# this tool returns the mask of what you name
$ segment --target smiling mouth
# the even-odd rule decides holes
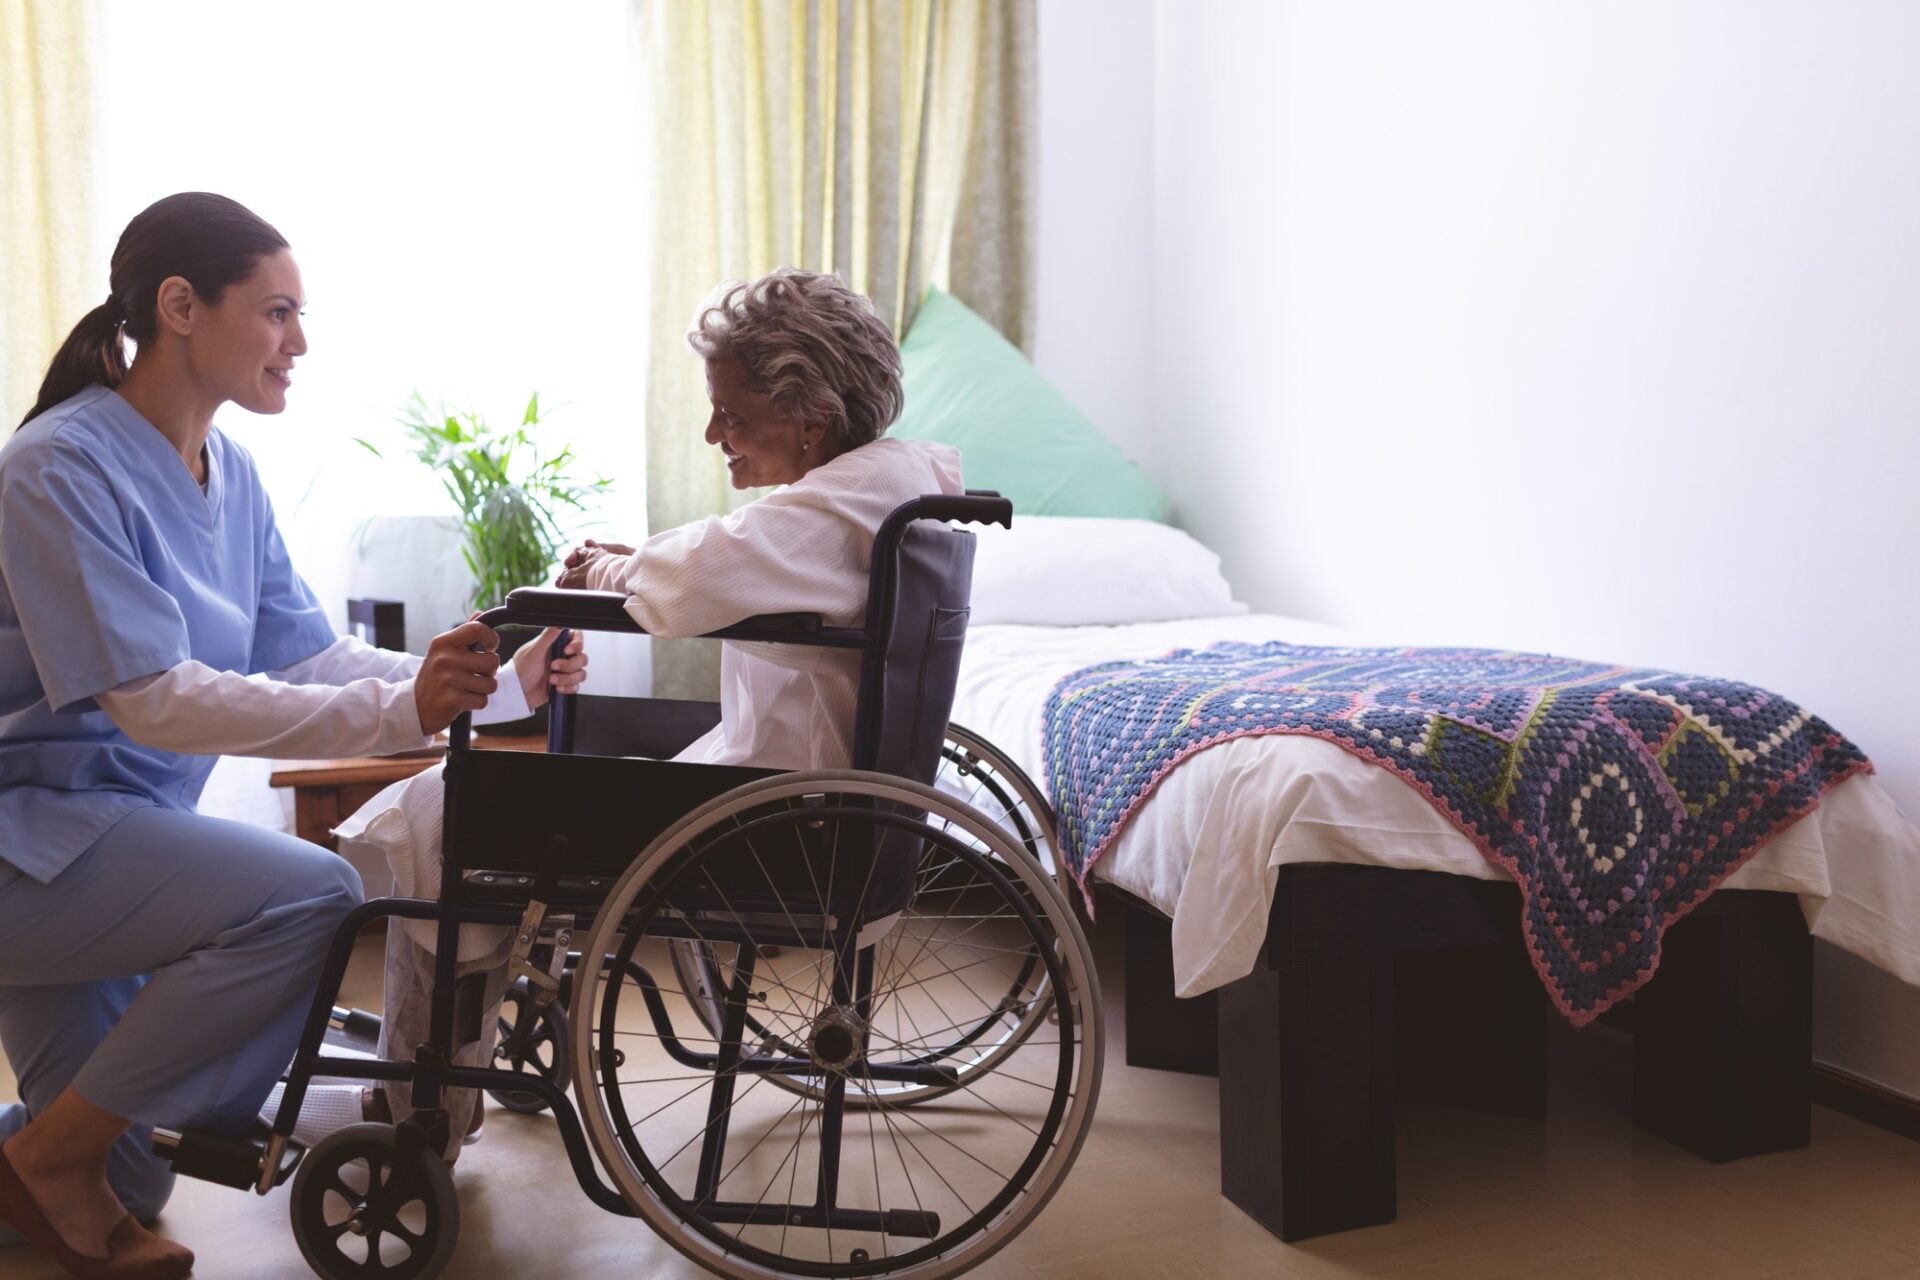
[[[269,368],[266,371],[284,386],[291,386],[291,367],[285,369]]]

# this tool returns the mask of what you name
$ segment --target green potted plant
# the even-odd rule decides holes
[[[470,607],[479,611],[499,605],[513,588],[542,583],[568,541],[560,519],[566,513],[585,513],[589,500],[610,486],[607,477],[576,478],[578,459],[568,444],[548,453],[534,434],[543,420],[537,391],[530,398],[517,426],[494,426],[476,411],[432,407],[417,390],[405,403],[397,420],[409,451],[416,460],[436,473],[456,508],[460,524],[460,549],[473,581]],[[535,632],[502,633],[503,657]],[[385,457],[377,446],[364,439],[357,441],[377,457]],[[543,712],[524,725],[529,729],[544,718]],[[502,725],[491,731],[510,731],[521,726]]]

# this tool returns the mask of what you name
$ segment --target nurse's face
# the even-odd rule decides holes
[[[724,357],[706,360],[707,387],[712,410],[705,435],[706,442],[719,446],[726,458],[732,486],[737,489],[793,483],[820,460],[820,429],[806,427],[797,419],[774,408],[768,395],[749,387],[745,369],[736,358]]]
[[[257,414],[275,414],[284,410],[295,360],[307,351],[301,319],[304,297],[300,275],[290,253],[283,250],[263,259],[251,276],[225,289],[217,305],[202,308],[195,317],[188,349],[192,367],[209,393]]]

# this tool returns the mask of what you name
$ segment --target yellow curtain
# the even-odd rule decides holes
[[[1035,0],[656,0],[648,6],[649,79],[653,90],[653,244],[647,403],[648,525],[655,531],[724,510],[750,496],[733,493],[718,456],[701,438],[707,411],[703,367],[684,342],[696,305],[722,280],[753,278],[781,265],[837,273],[870,298],[899,335],[928,284],[948,288],[1024,349],[1032,334]],[[710,696],[716,676],[710,649],[656,647],[655,681],[661,696]]]
[[[0,356],[5,374],[0,377],[0,433],[10,429],[31,406],[53,353],[79,318],[106,296],[106,280],[91,264],[91,167],[93,155],[93,62],[91,5],[77,0],[0,0]]]

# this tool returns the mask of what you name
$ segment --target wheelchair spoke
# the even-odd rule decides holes
[[[806,847],[804,837],[799,827],[794,827],[792,832],[797,849],[798,860],[807,873],[808,879],[813,888],[815,899],[822,921],[822,930],[819,949],[824,951],[826,942],[825,923],[829,915],[827,896],[814,875],[813,861]],[[828,883],[832,884],[837,868],[838,840],[838,828],[836,827],[828,874]],[[797,926],[795,930],[796,936],[801,936]]]
[[[713,1123],[708,1124],[697,1130],[678,1148],[663,1161],[658,1162],[658,1166],[662,1171],[688,1149],[693,1142],[702,1138],[712,1131]],[[755,1080],[721,1111],[714,1123],[721,1119],[730,1117],[735,1107],[747,1097],[753,1093],[766,1078],[762,1076]],[[790,1114],[794,1107],[799,1106],[801,1102],[797,1101],[780,1119],[784,1120]],[[716,1188],[726,1180],[724,1175],[716,1184]],[[736,1162],[735,1168],[739,1167]]]
[[[976,1209],[927,1156],[908,1135],[905,1139],[907,1145],[935,1175],[947,1189],[966,1209],[970,1216],[978,1213]],[[891,1115],[896,1112],[901,1118],[911,1120],[925,1130],[925,1125],[920,1123],[909,1111],[894,1107],[882,1100],[877,1108],[881,1113],[883,1118],[895,1131],[898,1136],[901,1132],[898,1127],[892,1124]],[[935,1131],[927,1129],[927,1131],[937,1137],[941,1137],[947,1144],[981,1165],[997,1177],[1006,1177],[983,1161]]]
[[[912,1177],[910,1166],[901,1147],[901,1136],[884,1106],[869,1109],[869,1126],[871,1132],[872,1114],[877,1111],[886,1128],[897,1159],[905,1176],[917,1210],[925,1214],[925,1208]],[[927,1163],[924,1155],[909,1139],[907,1143],[921,1158],[923,1163]],[[876,1190],[879,1185],[876,1154]],[[879,1206],[884,1209],[885,1200],[878,1200]],[[869,1086],[873,1083],[869,1076]]]
[[[986,999],[959,975],[962,971],[984,965],[1001,963],[997,960],[989,958],[957,966],[941,965],[939,973],[930,976],[896,983],[886,988],[886,997],[890,998],[908,990],[925,987],[942,977],[951,977],[986,1007],[990,1009],[999,1009],[1002,1001]],[[937,1000],[928,992],[928,998],[938,1004]],[[957,1027],[960,1023],[952,1023]]]
[[[909,1040],[899,1037],[885,1037],[883,1033],[877,1032],[893,1046],[905,1052],[912,1051],[921,1053],[937,1051],[945,1047],[934,1042],[932,1037],[945,1032],[961,1030],[966,1024],[954,1023],[934,1027],[930,1033],[921,1029],[903,1001],[895,1007],[906,1010],[907,1021],[914,1024],[913,1030],[915,1039]],[[1037,1042],[1024,1040],[1023,1044],[1033,1044]]]
[[[882,1188],[879,1161],[879,1148],[877,1135],[874,1124],[874,1108],[866,1108],[866,1118],[869,1135],[869,1146],[874,1176],[874,1193],[876,1209],[884,1211],[885,1206],[885,1197]],[[888,1237],[883,1233],[881,1237],[883,1256],[892,1256],[887,1245]],[[920,1205],[916,1192],[915,1197],[917,1209],[924,1213],[924,1207]]]
[[[785,1202],[790,1206],[794,1204],[794,1198],[801,1161],[800,1152],[805,1139],[809,1116],[803,1109],[800,1127],[791,1152],[792,1166],[789,1176],[789,1188]],[[778,1252],[785,1253],[790,1214],[783,1214]],[[802,1103],[807,1099],[802,1094]]]
[[[722,1176],[716,1184],[716,1188],[722,1185],[752,1156],[793,1112],[807,1102],[806,1095],[800,1095],[774,1123],[768,1126],[766,1130],[755,1142]]]
[[[769,969],[764,974],[773,985],[792,997],[797,1005],[813,1005],[818,1003],[818,996],[806,996],[790,987]],[[701,933],[696,924],[689,918],[685,923],[692,929],[699,940],[712,947],[712,942]],[[750,934],[746,945],[753,946]],[[682,998],[688,998],[686,992],[681,992]],[[769,1011],[769,1016],[780,1016]],[[787,1037],[783,1033],[782,1040]],[[819,967],[815,966],[816,974]]]
[[[981,998],[964,980],[958,979],[959,971],[998,962],[989,958],[955,967],[942,964],[942,972],[930,978],[920,978],[895,983],[887,988],[888,998],[914,987],[923,987],[937,977],[952,977],[968,988],[977,999]],[[922,946],[911,963],[907,966],[890,968],[889,972],[910,972],[917,967],[922,956],[926,953],[927,947]],[[998,1008],[1000,1001],[983,1001],[989,1008]]]
[[[676,1032],[670,1036],[657,1032],[615,1028],[612,1034],[619,1036],[660,1040],[672,1039],[680,1043],[720,1044],[720,1040],[711,1036],[684,1035]]]
[[[673,1081],[691,1079],[699,1081],[692,1087],[633,1122],[630,1128],[634,1130],[662,1112],[705,1088],[711,1087],[716,1080],[725,1076],[737,1076],[736,1072],[706,1073],[696,1076],[669,1077]],[[634,1081],[621,1081],[616,1078],[614,1083],[628,1087],[633,1087],[662,1082],[658,1080]],[[750,1092],[753,1086],[749,1086],[746,1092]]]
[[[742,1226],[750,1224],[753,1212],[757,1212],[764,1204],[768,1193],[776,1182],[780,1173],[786,1166],[789,1159],[795,1160],[797,1174],[797,1161],[800,1145],[803,1140],[807,1124],[807,1116],[803,1109],[799,1133],[792,1148],[781,1158],[753,1203],[748,1217],[749,1223]],[[788,1114],[795,1108],[803,1108],[809,1100],[805,1095],[801,1095],[789,1109]]]
[[[711,869],[705,869],[704,874],[708,883],[712,886],[727,910],[737,916],[741,914],[735,911],[731,902],[716,880]],[[754,942],[752,934],[746,931],[745,925],[740,925],[746,940],[745,945],[751,947],[757,952],[765,949]],[[767,976],[777,985],[792,994],[799,995],[769,971]],[[811,966],[816,976],[820,975],[820,965],[816,962]],[[689,919],[688,924],[699,934],[698,928]],[[709,941],[702,936],[701,941]]]

